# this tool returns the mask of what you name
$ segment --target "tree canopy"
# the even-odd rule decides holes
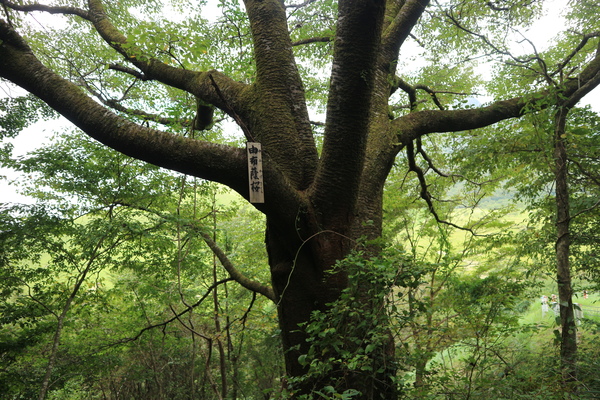
[[[228,271],[230,278],[275,302],[292,395],[299,396],[330,390],[367,399],[397,397],[396,340],[382,331],[372,341],[352,340],[352,335],[334,333],[347,352],[364,355],[369,363],[347,363],[312,375],[306,354],[322,362],[311,341],[310,318],[333,309],[351,293],[354,309],[361,305],[372,313],[387,306],[387,294],[394,285],[362,279],[355,267],[363,263],[376,270],[383,225],[384,186],[400,165],[405,175],[415,176],[418,196],[436,221],[479,235],[479,222],[461,224],[444,219],[431,182],[437,174],[472,184],[465,176],[444,174],[434,156],[458,145],[476,155],[479,130],[546,109],[571,109],[600,83],[600,29],[595,1],[583,0],[565,5],[565,29],[550,33],[557,38],[542,51],[527,36],[527,28],[542,15],[545,2],[532,0],[473,1],[465,0],[371,0],[310,1],[252,0],[219,3],[220,16],[208,21],[203,2],[159,1],[61,1],[41,3],[0,0],[4,10],[0,22],[0,76],[35,96],[90,137],[127,156],[174,171],[225,185],[249,201],[248,162],[243,142],[261,143],[265,202],[252,205],[266,217],[265,238],[271,284],[251,280],[230,263],[209,234],[203,238]],[[489,179],[496,161],[489,159],[473,167],[478,179]],[[348,327],[361,325],[353,313],[335,323]],[[104,187],[102,178],[87,176],[81,179]],[[369,322],[359,330],[389,322],[366,318]],[[151,179],[141,183],[149,188],[162,184]],[[482,95],[492,99],[484,104],[473,100]],[[479,76],[482,70],[491,71],[490,79]],[[59,19],[43,20],[50,13]]]

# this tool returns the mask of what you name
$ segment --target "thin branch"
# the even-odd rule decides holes
[[[391,112],[399,110],[406,110],[415,111],[412,109],[410,104],[404,105],[394,104],[390,104],[389,108]],[[417,101],[417,104],[423,104],[427,103],[427,99],[422,99]],[[389,118],[394,119],[393,114]]]
[[[569,157],[569,161],[575,165],[580,171],[580,172],[598,186],[600,186],[600,179],[592,174],[588,171],[577,161],[570,158]],[[600,199],[593,204],[593,205],[574,214],[569,218],[572,220],[579,216],[583,214],[591,211],[597,208],[600,204]]]
[[[160,323],[154,324],[147,326],[142,329],[133,337],[125,338],[104,347],[109,347],[138,340],[145,332],[155,328],[161,327],[164,328],[170,323],[178,319],[182,316],[191,311],[196,307],[200,305],[210,294],[214,289],[220,285],[230,281],[235,280],[232,278],[225,278],[214,283],[210,286],[207,291],[197,302],[186,308],[182,311],[178,313],[174,313],[175,315],[171,318]]]
[[[581,215],[591,211],[599,207],[600,205],[600,199],[597,201],[591,206],[576,213],[570,217],[570,220],[572,220]]]
[[[416,139],[417,145],[417,153],[428,163],[428,168],[432,170],[441,177],[450,178],[454,179],[455,178],[461,179],[469,183],[480,187],[485,184],[490,183],[495,181],[493,179],[481,182],[477,182],[467,178],[461,174],[449,174],[445,173],[437,168],[431,159],[422,146],[422,141],[420,137]]]
[[[252,291],[252,298],[248,307],[242,316],[238,318],[236,318],[228,322],[226,325],[222,330],[223,331],[228,331],[234,323],[240,321],[243,328],[244,330],[247,319],[256,300],[257,296],[257,292]]]
[[[5,4],[3,4],[3,10],[6,17],[7,23],[14,28],[8,8],[9,7]]]
[[[491,2],[487,2],[486,5],[487,6],[491,9],[495,11],[510,11],[510,8],[508,7],[501,7],[496,5],[490,1]]]
[[[548,71],[547,65],[545,61],[541,57],[538,52],[536,47],[532,41],[528,39],[521,35],[524,39],[520,42],[526,42],[530,45],[533,50],[535,56],[534,59],[537,63],[540,68],[542,76],[543,76],[545,81],[549,84],[556,84],[556,82],[552,79],[551,75]],[[540,71],[536,71],[534,72],[540,73]]]
[[[184,127],[192,124],[191,120],[168,118],[162,117],[157,114],[149,113],[141,110],[128,108],[121,105],[120,102],[126,98],[130,90],[135,86],[138,81],[146,81],[151,79],[137,70],[117,64],[110,64],[108,68],[127,73],[132,75],[136,78],[125,91],[120,100],[108,98],[92,87],[85,78],[97,70],[97,68],[85,74],[81,73],[70,58],[65,58],[65,60],[77,74],[79,78],[77,82],[105,105],[113,109],[129,115],[138,117],[144,120],[156,122],[168,126],[172,126],[177,124]]]
[[[411,111],[415,110],[417,105],[416,88],[398,76],[396,76],[394,80],[394,84],[392,86],[390,91],[390,95],[392,94],[399,88],[406,93],[409,97],[409,107]]]
[[[142,110],[125,107],[121,105],[119,101],[114,99],[105,99],[102,97],[98,97],[101,102],[111,108],[129,115],[141,118],[144,120],[156,122],[168,126],[179,125],[183,127],[188,127],[192,125],[192,120],[188,119],[181,119],[165,117],[161,117],[160,115],[146,112]]]
[[[285,8],[294,8],[296,9],[304,7],[311,4],[315,2],[317,0],[307,0],[302,3],[298,4],[293,4],[285,5]]]
[[[409,33],[408,37],[412,38],[419,46],[423,48],[427,48],[427,46],[417,37],[412,33]]]
[[[457,313],[457,314],[450,315],[443,318],[438,321],[436,321],[436,325],[432,327],[434,329],[439,327],[453,319],[460,316],[461,315]],[[402,342],[404,342],[413,337],[419,333],[418,330],[410,330],[412,331],[408,334],[409,335],[401,338]]]
[[[434,163],[425,151],[422,146],[422,139],[418,137],[416,141],[417,145],[417,153],[421,154],[422,158],[426,161],[430,169],[432,170],[440,176],[443,177],[449,177],[451,176],[445,173],[444,173],[435,167]]]
[[[80,78],[80,84],[84,86],[87,90],[103,104],[117,111],[133,116],[141,118],[147,121],[151,121],[159,123],[163,125],[172,126],[177,124],[183,127],[192,126],[192,120],[186,119],[181,119],[162,117],[160,115],[146,112],[142,110],[129,108],[122,105],[119,100],[106,98],[104,95],[94,89],[84,80]]]
[[[250,303],[246,311],[242,317],[239,319],[242,321],[242,325],[246,326],[245,325],[247,318],[256,300],[256,292],[252,292],[252,298]]]
[[[421,188],[420,192],[420,196],[426,203],[430,212],[434,217],[437,222],[451,226],[458,229],[470,232],[473,236],[483,236],[478,234],[477,234],[470,228],[463,227],[442,219],[439,216],[436,211],[432,201],[432,197],[428,189],[424,171],[416,164],[414,143],[410,142],[406,145],[407,153],[407,157],[409,166],[409,170],[416,173]]]
[[[212,338],[209,337],[202,334],[198,332],[192,327],[187,325],[180,317],[172,305],[170,303],[169,307],[172,312],[177,320],[181,325],[192,333],[208,341],[212,341]]]
[[[209,247],[217,257],[225,269],[235,281],[247,289],[261,294],[273,301],[275,301],[275,295],[272,288],[262,284],[247,277],[234,266],[225,253],[212,238],[211,235],[203,231],[201,227],[192,223],[187,226],[193,229],[199,233]],[[117,204],[127,207],[133,208],[151,213],[163,219],[167,220],[169,218],[160,213],[146,207],[138,206],[126,203],[120,202]]]
[[[548,72],[545,61],[540,57],[534,44],[529,40],[523,36],[523,40],[529,43],[533,50],[534,55],[526,58],[520,58],[514,55],[510,52],[508,50],[502,49],[496,45],[485,35],[468,28],[461,23],[451,10],[442,11],[451,23],[461,30],[481,40],[485,44],[491,48],[495,53],[506,56],[512,59],[520,66],[524,66],[533,61],[537,62],[540,67],[541,71],[534,71],[537,73],[541,73],[548,84],[556,84]]]
[[[409,96],[410,110],[415,110],[418,103],[417,98],[417,90],[422,90],[428,93],[433,102],[441,111],[446,109],[437,96],[439,94],[448,94],[462,96],[472,96],[477,94],[475,93],[470,93],[441,90],[435,90],[426,85],[422,84],[411,85],[399,76],[395,76],[390,92],[392,95],[398,88],[405,92]]]
[[[438,93],[444,93],[448,94],[453,92],[445,91],[435,91],[425,85],[417,85],[416,84],[415,89],[421,89],[427,92],[431,97],[435,105],[441,110],[445,110],[446,108],[442,105],[437,96]],[[459,93],[455,93],[453,94],[457,94]]]
[[[23,285],[27,287],[28,291],[28,295],[31,300],[32,300],[44,309],[49,313],[53,315],[57,320],[59,317],[56,313],[45,304],[34,296],[31,291],[31,286],[25,281],[17,277],[17,278],[21,283]]]
[[[208,76],[214,89],[226,108],[226,110],[234,119],[238,125],[242,130],[247,140],[251,142],[255,142],[255,140],[249,129],[243,121],[242,119],[228,103],[221,91],[212,74],[209,72]]]
[[[594,89],[600,85],[600,69],[598,69],[594,75],[582,85],[579,79],[577,79],[578,87],[568,98],[564,103],[564,106],[569,108],[573,107],[586,95]]]
[[[596,184],[596,186],[600,187],[600,177],[595,176],[582,166],[580,162],[572,158],[568,158],[569,162],[573,163],[579,170],[581,173]]]
[[[570,54],[566,56],[562,62],[558,64],[554,73],[555,74],[563,70],[568,63],[576,56],[578,52],[582,50],[589,40],[592,38],[600,36],[600,32],[591,32],[593,33],[584,34],[579,44],[572,50]]]
[[[275,302],[276,298],[273,289],[270,287],[248,278],[236,268],[223,251],[212,238],[210,234],[201,231],[200,234],[206,243],[217,257],[225,269],[235,281],[247,289],[261,294]]]

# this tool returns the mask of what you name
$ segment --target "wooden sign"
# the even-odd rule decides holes
[[[261,144],[256,142],[247,142],[248,173],[249,181],[249,198],[251,203],[264,203],[264,186],[262,166],[262,153]]]

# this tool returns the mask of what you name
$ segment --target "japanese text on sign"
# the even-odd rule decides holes
[[[262,168],[262,151],[260,143],[252,142],[248,142],[247,145],[248,169],[249,187],[249,197],[251,203],[264,203],[264,186]]]

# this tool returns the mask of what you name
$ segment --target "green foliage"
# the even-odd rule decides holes
[[[55,333],[61,336],[49,398],[257,398],[277,395],[282,367],[273,306],[228,283],[216,284],[228,278],[203,244],[199,231],[210,231],[236,265],[252,278],[267,280],[261,234],[264,218],[212,184],[170,173],[124,157],[78,135],[59,136],[47,147],[18,160],[9,160],[9,146],[3,149],[3,162],[32,178],[21,190],[41,203],[30,207],[5,206],[0,212],[0,393],[11,399],[37,397]],[[424,188],[413,173],[406,174],[407,158],[399,157],[386,187],[384,238],[405,253],[388,250],[375,257],[361,247],[330,271],[348,278],[350,285],[327,309],[316,311],[303,329],[308,335],[308,352],[299,358],[308,374],[289,383],[313,389],[304,398],[348,399],[362,397],[349,384],[361,379],[368,387],[393,374],[406,398],[529,398],[562,399],[555,350],[547,345],[554,325],[539,335],[518,319],[529,302],[529,279],[550,272],[554,222],[548,213],[552,198],[552,149],[548,134],[551,117],[540,108],[555,105],[560,99],[550,94],[523,110],[531,114],[523,122],[505,121],[493,128],[425,137],[416,159],[428,182]],[[559,88],[595,50],[598,43],[591,40],[565,62],[565,50],[581,43],[580,26],[595,30],[597,4],[581,0],[567,17],[575,28],[558,38],[557,45],[540,53],[527,46],[523,54],[511,54],[512,44],[541,12],[541,2],[514,0],[490,2],[441,1],[433,3],[409,38],[423,47],[417,69],[409,69],[414,60],[404,54],[398,66],[410,84],[433,88],[446,108],[469,108],[476,92],[504,96],[524,93],[550,81]],[[249,22],[239,1],[219,1],[222,18],[208,24],[198,2],[124,0],[105,4],[114,24],[127,34],[126,48],[139,58],[148,56],[188,70],[207,70],[215,65],[235,80],[251,83],[255,73]],[[41,29],[15,14],[11,22],[24,28],[33,47],[46,49],[37,54],[48,65],[90,90],[97,98],[134,109],[141,108],[178,120],[166,129],[178,135],[189,134],[184,123],[193,117],[194,100],[179,90],[116,72],[107,66],[115,63],[115,53],[80,19],[65,20],[64,26]],[[598,255],[598,116],[588,110],[575,110],[567,140],[574,156],[571,162],[574,213],[573,264],[586,287],[600,286],[600,259]],[[335,1],[308,2],[303,7],[287,2],[288,24],[293,41],[319,37],[318,44],[294,47],[310,107],[323,112],[327,89],[337,6]],[[12,137],[28,125],[53,114],[30,96],[0,100],[0,137]],[[597,394],[598,340],[585,341],[581,363],[582,396]],[[476,77],[478,57],[502,62],[487,85]],[[454,230],[434,218],[421,199],[426,187],[441,219],[467,230]],[[509,201],[530,211],[530,223],[513,222]],[[223,138],[218,121],[213,132],[202,132],[201,139],[236,142],[236,137]],[[389,102],[394,113],[408,113],[403,95],[395,94]],[[419,92],[418,109],[439,108],[428,92]],[[390,341],[395,341],[398,365],[391,361]],[[62,333],[57,329],[62,311],[66,312]],[[495,235],[481,240],[471,233]],[[189,17],[181,21],[172,10]]]
[[[56,117],[56,113],[40,100],[29,94],[24,96],[0,98],[0,141],[2,142],[0,146],[0,165],[8,161],[14,146],[5,139],[14,138],[25,128],[41,120],[48,120]]]
[[[13,138],[25,128],[39,120],[47,120],[56,117],[56,113],[43,102],[29,93],[28,95],[17,97],[8,97],[0,99],[0,139]]]
[[[244,392],[251,396],[272,392],[281,374],[280,346],[277,340],[264,340],[275,333],[274,307],[234,285],[220,283],[227,279],[199,235],[201,229],[210,230],[244,272],[255,279],[264,279],[258,260],[265,256],[256,246],[261,222],[254,211],[238,205],[228,192],[224,192],[212,184],[170,173],[110,151],[79,134],[65,133],[56,137],[52,144],[18,159],[8,160],[8,165],[27,174],[31,180],[22,182],[20,190],[42,202],[31,206],[5,205],[0,212],[0,264],[0,389],[6,399],[37,398],[52,353],[51,346],[58,333],[60,341],[51,373],[52,382],[47,398],[60,399],[111,397],[179,399],[192,397],[211,398],[218,391]],[[242,365],[255,365],[254,369],[241,369]],[[223,361],[229,369],[219,369]]]
[[[292,387],[311,385],[311,394],[301,396],[300,398],[348,399],[362,396],[356,390],[348,388],[358,380],[366,382],[366,387],[374,386],[388,374],[395,374],[396,367],[390,352],[390,312],[396,308],[389,300],[389,295],[398,282],[398,274],[406,260],[402,255],[390,250],[371,258],[365,250],[357,250],[339,262],[329,273],[334,274],[347,274],[350,286],[342,291],[340,298],[328,305],[326,310],[313,312],[310,322],[302,328],[308,334],[309,352],[301,355],[299,361],[307,370],[304,376],[290,381]]]

